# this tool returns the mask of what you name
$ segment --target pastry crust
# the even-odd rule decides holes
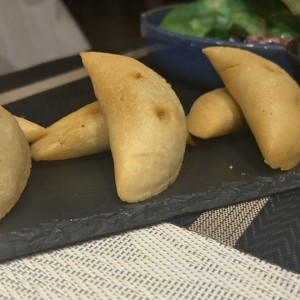
[[[39,139],[44,136],[47,132],[47,130],[43,127],[35,123],[23,118],[17,116],[13,116],[15,117],[25,136],[28,143],[31,143]]]

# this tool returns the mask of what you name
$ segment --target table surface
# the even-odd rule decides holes
[[[0,265],[1,273],[0,295],[5,299],[22,298],[21,293],[26,293],[28,300],[38,296],[50,299],[59,298],[79,298],[85,295],[87,299],[95,299],[101,295],[106,299],[113,299],[118,296],[122,299],[128,299],[130,295],[142,299],[158,299],[168,297],[173,290],[174,299],[197,299],[197,295],[203,295],[204,299],[243,299],[259,297],[263,299],[298,299],[300,294],[300,213],[299,189],[292,189],[259,199],[215,209],[182,214],[172,218],[163,224],[153,226],[86,242],[78,245],[63,248],[5,262]],[[25,72],[20,72],[0,77],[0,101],[3,105],[11,101],[21,100],[24,95],[30,96],[39,93],[43,95],[51,85],[71,83],[50,81],[45,91],[40,84],[37,89],[32,84],[77,69],[72,57],[61,61],[39,66],[40,73],[30,77],[24,76]],[[215,274],[220,274],[227,279],[219,283],[220,278]],[[203,277],[203,271],[210,276]],[[47,280],[49,286],[42,284]],[[254,280],[257,275],[260,281]],[[139,56],[144,51],[138,51]],[[238,277],[240,284],[236,284]]]

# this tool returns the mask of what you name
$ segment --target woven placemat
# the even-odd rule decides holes
[[[300,274],[300,189],[293,189],[295,190],[288,191],[278,194],[272,195],[264,207],[257,215],[248,228],[244,232],[236,242],[235,247],[240,250],[244,251],[264,260]]]
[[[75,246],[8,262],[0,265],[0,299],[7,299],[118,299],[198,299],[287,299],[291,300],[300,298],[300,275],[285,270],[238,251],[233,248],[201,235],[173,225],[163,224],[89,242]]]
[[[249,226],[253,220],[258,214],[261,210],[266,204],[269,198],[264,198],[257,200],[233,205],[223,208],[216,209],[205,212],[198,217],[188,228],[193,231],[206,235],[230,246],[234,246],[238,240]]]

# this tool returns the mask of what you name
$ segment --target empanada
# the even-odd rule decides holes
[[[181,167],[185,150],[187,133],[186,128],[185,115],[181,103],[171,86],[157,73],[142,63],[130,57],[106,53],[86,52],[81,54],[83,63],[91,79],[95,93],[100,105],[107,123],[111,150],[114,163],[116,188],[120,199],[129,202],[135,202],[147,199],[163,191],[176,180]]]
[[[29,144],[39,139],[46,134],[47,130],[43,127],[35,123],[21,117],[15,116],[14,116],[16,119],[26,138]]]
[[[251,130],[255,138],[266,163],[272,168],[286,170],[293,168],[300,162],[300,92],[299,87],[295,81],[282,69],[274,63],[260,56],[245,50],[228,47],[210,47],[204,49],[203,52],[208,58],[222,79],[226,87],[240,107]]]
[[[29,146],[27,141],[18,123],[11,113],[1,106],[0,107],[0,134],[1,138],[0,155],[0,219],[2,219],[11,209],[19,199],[27,183],[31,169],[31,160]]]
[[[248,127],[242,112],[239,106],[225,88],[219,88],[208,92],[198,97],[192,105],[189,113],[186,118],[188,132],[195,136],[203,139],[207,139],[221,136],[236,133],[244,130]]]
[[[100,104],[96,101],[86,105],[62,118],[47,128],[47,134],[33,143],[31,146],[31,155],[34,160],[60,160],[81,157],[109,150],[109,140],[107,126],[100,108]]]

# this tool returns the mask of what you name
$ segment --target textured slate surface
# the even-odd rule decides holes
[[[300,186],[300,167],[288,172],[272,170],[264,162],[251,133],[243,133],[227,137],[219,138],[207,141],[196,140],[196,147],[188,147],[181,172],[176,182],[166,191],[148,201],[130,205],[118,200],[114,183],[113,164],[110,152],[83,158],[65,161],[34,163],[30,180],[26,189],[19,202],[10,214],[0,224],[0,260],[8,259],[82,241],[88,239],[160,222],[186,213],[206,210],[256,198]],[[84,79],[40,94],[6,106],[10,111],[17,115],[26,116],[28,119],[46,126],[79,107],[95,100],[89,79]],[[204,91],[200,88],[168,78],[183,103],[184,108],[188,110],[193,100]]]
[[[244,251],[269,262],[279,265],[284,268],[288,269],[295,272],[300,273],[300,189],[296,189],[271,196],[268,202],[237,242],[236,247],[240,250]]]

